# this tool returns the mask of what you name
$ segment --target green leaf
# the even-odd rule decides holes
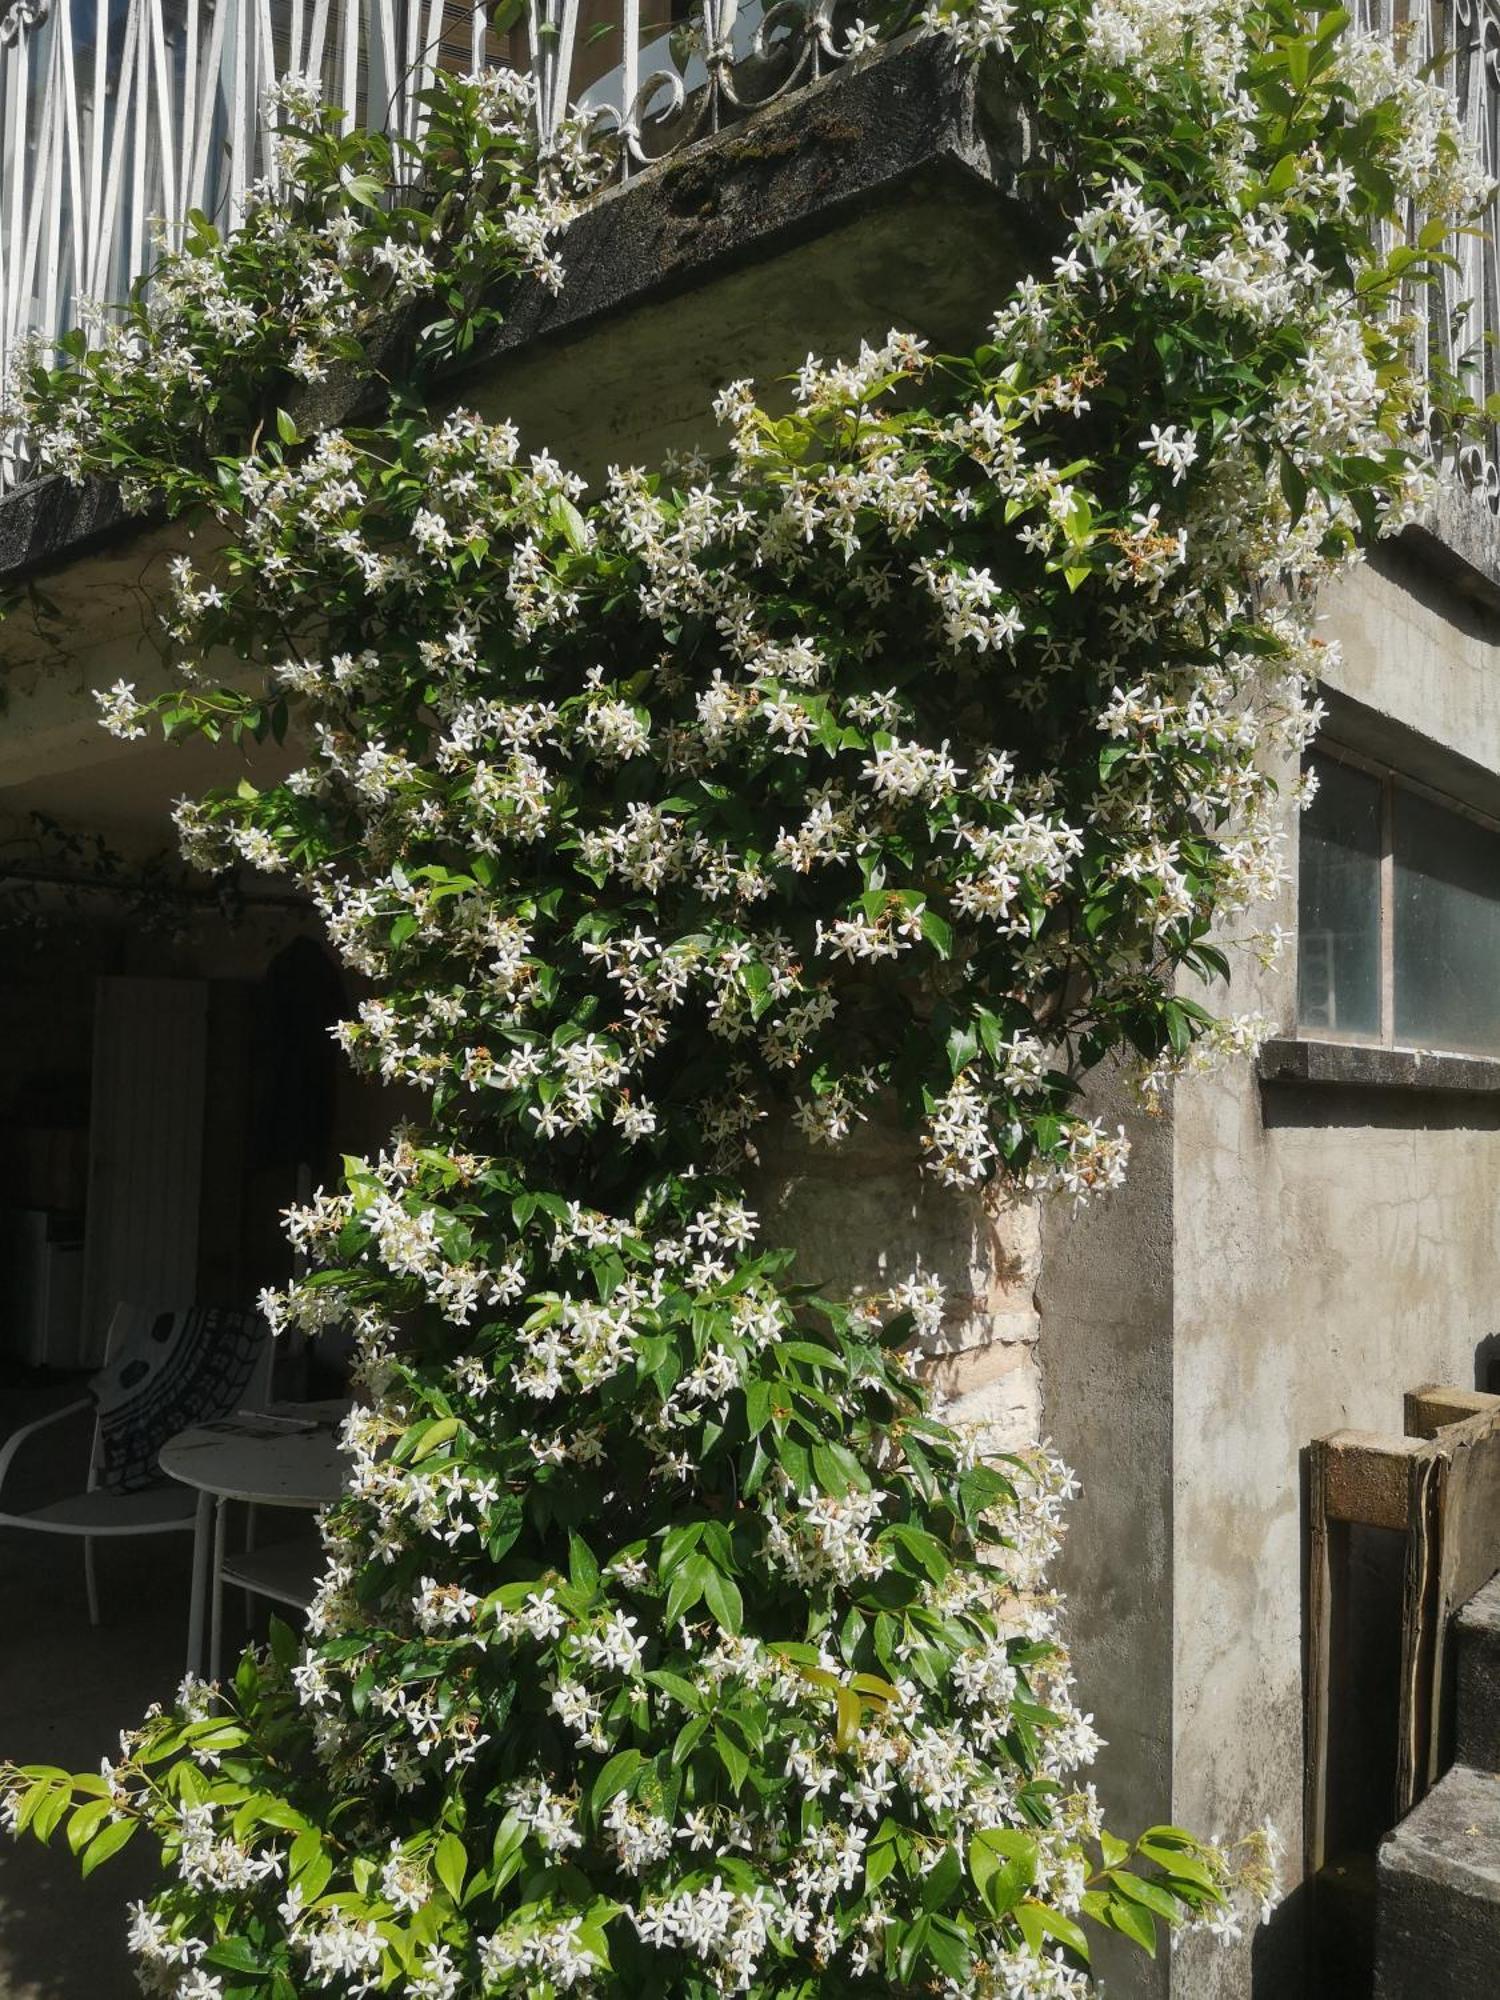
[[[98,1830],[113,1808],[109,1799],[93,1799],[76,1808],[68,1825],[67,1838],[70,1849],[76,1856]]]
[[[695,1552],[679,1565],[673,1576],[666,1608],[666,1624],[671,1627],[702,1597],[709,1578],[716,1573],[713,1566],[701,1552]]]
[[[1203,1853],[1203,1843],[1197,1836],[1182,1828],[1168,1824],[1160,1824],[1148,1828],[1140,1837],[1140,1842],[1150,1841],[1165,1848],[1183,1851],[1195,1855]]]
[[[287,1671],[300,1660],[302,1650],[301,1641],[288,1623],[280,1617],[272,1616],[269,1621],[268,1637],[271,1654],[278,1666]]]
[[[1101,1850],[1106,1867],[1113,1868],[1119,1866],[1128,1859],[1131,1851],[1129,1843],[1116,1837],[1105,1829],[1101,1829],[1099,1837]]]
[[[866,1859],[865,1882],[866,1894],[872,1894],[896,1867],[899,1856],[897,1843],[892,1840],[871,1847],[867,1852]]]
[[[716,1726],[713,1740],[735,1793],[741,1789],[750,1770],[750,1760],[745,1750],[732,1739],[726,1731]]]
[[[133,1837],[140,1823],[134,1819],[127,1818],[117,1820],[104,1827],[92,1840],[82,1855],[81,1873],[86,1879],[99,1866],[121,1850]]]
[[[527,1830],[526,1824],[514,1816],[508,1814],[496,1831],[492,1850],[491,1869],[493,1888],[497,1891],[513,1878],[523,1864]]]
[[[44,1843],[48,1841],[72,1806],[71,1789],[59,1787],[44,1794],[32,1820],[31,1829],[35,1836]]]
[[[838,1751],[847,1751],[852,1748],[859,1734],[863,1719],[863,1706],[859,1696],[852,1688],[839,1686],[836,1696],[836,1726],[835,1743]]]
[[[438,1842],[434,1858],[434,1870],[438,1879],[456,1904],[460,1901],[468,1864],[467,1852],[460,1837],[451,1831],[445,1833]]]
[[[672,1753],[672,1764],[678,1767],[690,1756],[710,1727],[709,1718],[703,1714],[692,1717],[679,1731],[674,1743]]]
[[[596,1814],[618,1794],[628,1789],[633,1779],[646,1760],[639,1749],[627,1748],[612,1756],[604,1766],[595,1781],[590,1794],[592,1806]]]
[[[551,516],[553,523],[562,533],[572,549],[581,554],[587,549],[589,536],[586,524],[574,503],[562,495],[557,495],[552,503]]]
[[[1107,1877],[1121,1896],[1138,1904],[1170,1925],[1176,1922],[1181,1914],[1181,1908],[1175,1898],[1161,1885],[1124,1870],[1111,1869]]]
[[[387,184],[379,177],[372,174],[361,174],[352,176],[341,182],[341,191],[348,200],[370,209],[382,208]]]
[[[1155,1957],[1157,1942],[1155,1921],[1149,1912],[1134,1902],[1115,1895],[1108,1904],[1108,1920],[1112,1926],[1141,1946],[1150,1956]]]
[[[992,1916],[1003,1917],[1016,1907],[1035,1880],[1038,1852],[1037,1843],[1018,1829],[982,1829],[971,1838],[968,1848],[969,1871],[982,1900]]]
[[[577,1533],[569,1533],[569,1578],[577,1589],[591,1596],[598,1587],[601,1573],[599,1564],[587,1545]]]
[[[218,1969],[262,1976],[269,1969],[264,1956],[242,1938],[230,1936],[216,1941],[204,1954],[204,1961]]]
[[[418,1463],[424,1460],[453,1439],[461,1427],[460,1419],[450,1416],[438,1419],[425,1430],[411,1455],[412,1463]]]
[[[304,1904],[310,1903],[323,1893],[332,1874],[332,1862],[324,1848],[321,1835],[314,1829],[309,1829],[296,1836],[289,1857],[289,1881],[301,1890]]]
[[[926,1871],[921,1883],[921,1899],[924,1909],[935,1912],[941,1910],[951,1901],[963,1878],[963,1864],[957,1849],[950,1845],[945,1849],[937,1862]]]
[[[1165,1845],[1144,1835],[1137,1844],[1137,1852],[1174,1877],[1217,1894],[1220,1887],[1218,1876],[1210,1866],[1186,1850]],[[1109,1866],[1118,1866],[1123,1856],[1111,1855],[1106,1849],[1105,1858]]]
[[[919,1960],[925,1953],[935,1920],[925,1912],[914,1920],[900,1939],[897,1962],[899,1976],[903,1984],[911,1983]]]
[[[703,1705],[700,1693],[696,1686],[684,1677],[666,1670],[653,1670],[647,1672],[644,1677],[647,1682],[671,1696],[692,1713],[698,1713]]]
[[[952,925],[929,906],[924,905],[919,920],[924,939],[933,946],[939,957],[946,959],[952,955],[953,934]]]
[[[747,1428],[751,1435],[758,1434],[770,1421],[773,1402],[772,1383],[762,1378],[757,1378],[747,1383],[744,1390]]]
[[[1039,1953],[1047,1939],[1051,1938],[1063,1944],[1087,1964],[1089,1957],[1088,1939],[1079,1926],[1055,1910],[1041,1903],[1029,1901],[1019,1904],[1013,1915],[1032,1952]]]
[[[732,1634],[739,1634],[743,1623],[743,1603],[740,1590],[733,1580],[724,1575],[716,1568],[710,1567],[703,1589],[703,1600],[721,1628]]]
[[[926,1939],[926,1956],[960,1989],[966,1986],[973,1954],[970,1940],[948,1919],[933,1917]]]

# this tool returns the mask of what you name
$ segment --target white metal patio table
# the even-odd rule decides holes
[[[212,1565],[212,1611],[208,1677],[218,1679],[221,1663],[221,1621],[228,1509],[232,1502],[313,1512],[335,1500],[343,1489],[345,1466],[336,1435],[349,1406],[347,1399],[305,1404],[277,1403],[262,1412],[247,1412],[180,1431],[161,1448],[158,1463],[163,1474],[198,1491],[188,1645],[188,1672],[197,1673],[202,1669],[205,1614]],[[295,1601],[278,1582],[273,1558],[264,1579],[257,1577],[252,1587],[283,1601]],[[250,1577],[235,1574],[230,1580],[249,1583]]]

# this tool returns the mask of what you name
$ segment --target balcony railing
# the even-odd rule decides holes
[[[1468,141],[1492,183],[1500,176],[1500,0],[1356,0],[1355,17],[1364,29],[1392,39],[1447,83]],[[1493,197],[1482,228],[1465,236],[1456,247],[1456,263],[1424,297],[1418,332],[1419,358],[1429,375],[1461,373],[1470,392],[1482,402],[1500,390],[1500,198]],[[1491,511],[1500,513],[1500,426],[1489,425],[1483,440],[1457,444],[1435,432],[1432,441],[1436,455],[1467,489],[1482,494]]]
[[[29,332],[52,336],[77,323],[87,302],[118,300],[148,265],[161,223],[170,231],[194,208],[231,227],[241,213],[247,187],[274,168],[263,109],[268,88],[289,74],[315,77],[348,120],[416,137],[424,115],[420,100],[438,66],[466,70],[501,61],[531,73],[535,84],[534,114],[544,149],[569,110],[581,112],[622,178],[721,123],[814,77],[844,54],[832,0],[534,0],[518,27],[499,34],[489,24],[494,0],[0,0],[0,369]]]
[[[152,259],[154,235],[197,209],[232,227],[252,181],[275,170],[263,111],[268,87],[289,74],[313,76],[347,119],[416,137],[434,70],[503,62],[532,74],[538,135],[544,150],[568,110],[579,111],[623,178],[748,110],[790,91],[846,58],[858,0],[528,0],[524,19],[507,33],[490,26],[491,0],[0,0],[0,371],[29,332],[51,338],[79,321],[87,302],[119,300]],[[1472,142],[1492,175],[1500,164],[1500,0],[1356,0],[1361,26],[1405,41],[1441,66]],[[1480,394],[1500,390],[1500,267],[1494,226],[1470,238],[1430,305],[1423,341],[1433,366],[1471,357]],[[1500,439],[1455,454],[1457,475],[1500,512]],[[0,459],[0,486],[16,476]]]

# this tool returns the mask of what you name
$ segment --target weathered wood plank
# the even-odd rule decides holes
[[[1309,1448],[1305,1814],[1305,1851],[1310,1874],[1328,1861],[1330,1745],[1342,1671],[1339,1612],[1349,1526],[1388,1530],[1402,1537],[1401,1649],[1396,1763],[1392,1825],[1426,1794],[1450,1760],[1449,1633],[1455,1611],[1500,1568],[1500,1397],[1449,1385],[1425,1384],[1404,1397],[1405,1437],[1345,1429],[1318,1440]]]

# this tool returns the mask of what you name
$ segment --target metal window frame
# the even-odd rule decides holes
[[[1353,749],[1334,738],[1320,735],[1307,754],[1308,762],[1323,757],[1375,779],[1380,785],[1380,847],[1378,861],[1378,940],[1380,975],[1380,1029],[1379,1036],[1320,1028],[1320,1037],[1349,1045],[1421,1052],[1440,1050],[1440,1043],[1395,1038],[1395,796],[1398,788],[1490,834],[1500,837],[1500,821],[1447,792],[1412,778],[1390,764]],[[1299,850],[1298,946],[1300,955],[1302,928]],[[1470,1055],[1500,1055],[1500,1049],[1488,1051],[1453,1051]],[[1300,967],[1297,1027],[1299,1035],[1305,1031],[1300,1012]]]

